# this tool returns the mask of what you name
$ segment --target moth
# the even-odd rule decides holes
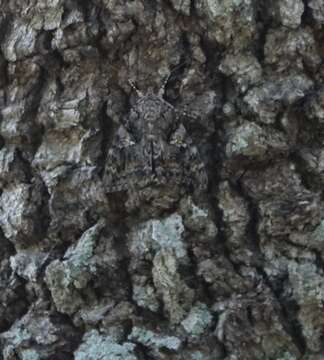
[[[139,98],[131,109],[129,115],[117,131],[113,140],[112,145],[108,152],[104,175],[104,181],[107,193],[132,190],[140,191],[148,187],[157,186],[183,186],[189,191],[206,189],[208,180],[206,171],[197,148],[193,143],[181,121],[186,115],[178,111],[169,103],[163,99],[164,87],[156,94],[151,91],[145,94],[136,89],[133,84]]]

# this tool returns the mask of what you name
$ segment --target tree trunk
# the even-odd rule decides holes
[[[265,360],[321,360],[324,355],[324,231],[322,189],[324,181],[324,91],[323,43],[324,7],[321,0],[131,0],[0,0],[0,331],[0,360],[76,359],[81,360]]]

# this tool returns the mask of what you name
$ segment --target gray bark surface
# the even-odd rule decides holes
[[[323,207],[324,160],[324,73],[323,52],[324,6],[322,0],[36,0],[0,0],[0,360],[298,360],[324,360],[324,230]]]

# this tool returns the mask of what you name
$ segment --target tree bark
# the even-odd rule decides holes
[[[132,0],[25,0],[0,0],[0,360],[76,359],[81,360],[221,360],[320,360],[324,353],[324,223],[323,219],[324,147],[323,37],[324,7],[321,0]]]

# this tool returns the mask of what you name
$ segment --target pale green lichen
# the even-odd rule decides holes
[[[104,225],[104,221],[100,221],[84,233],[76,245],[69,248],[65,254],[63,261],[56,260],[47,267],[45,280],[51,292],[55,304],[60,312],[71,314],[77,310],[83,303],[82,297],[78,295],[77,290],[85,287],[96,269],[96,265],[91,262],[97,240]]]
[[[8,331],[1,334],[0,339],[2,346],[4,360],[11,360],[13,353],[21,355],[19,358],[26,360],[38,360],[38,353],[36,350],[40,349],[39,353],[41,353],[41,349],[52,346],[57,343],[59,339],[57,326],[51,320],[49,316],[49,312],[45,312],[42,314],[36,314],[32,312],[29,312],[16,322],[13,325]],[[26,344],[32,344],[36,345],[36,349],[26,348]]]
[[[279,3],[279,10],[281,21],[283,25],[295,29],[293,28],[298,28],[299,25],[300,27],[301,22],[301,18],[304,11],[304,4],[302,0],[280,0]]]
[[[174,336],[168,336],[162,335],[146,329],[135,326],[132,331],[128,338],[129,340],[137,342],[141,344],[150,348],[157,349],[161,349],[163,348],[174,351],[178,351],[181,345],[181,340]]]
[[[242,156],[251,159],[264,159],[271,150],[278,151],[284,151],[288,149],[288,145],[283,135],[279,132],[277,132],[272,129],[264,129],[260,126],[252,122],[245,122],[231,133],[226,148],[226,155],[230,158],[237,156]]]
[[[174,214],[166,218],[161,221],[157,220],[152,220],[152,240],[158,244],[160,248],[171,249],[173,248],[177,257],[182,257],[186,255],[185,249],[182,236],[183,236],[184,228],[182,221],[182,217],[178,214]]]
[[[324,4],[322,0],[310,0],[307,4],[308,7],[310,8],[312,15],[314,18],[320,25],[324,23]]]
[[[311,242],[317,249],[322,250],[324,249],[324,220],[322,220],[319,225],[318,225],[314,231],[311,236]]]
[[[154,284],[159,294],[162,296],[165,310],[169,317],[171,323],[175,324],[181,322],[189,309],[192,303],[194,295],[194,291],[183,282],[178,271],[178,262],[176,257],[172,251],[168,250],[161,250],[155,257],[153,261],[153,269],[152,271]]]
[[[138,306],[149,309],[151,311],[156,312],[159,308],[159,303],[157,299],[155,291],[153,287],[149,285],[134,285],[133,290],[133,298],[136,302]]]
[[[30,21],[30,25],[36,30],[41,30],[43,29],[49,31],[54,30],[60,26],[64,9],[61,0],[39,0],[33,10],[33,15]]]
[[[209,36],[214,38],[221,44],[235,43],[236,51],[240,48],[244,47],[253,37],[253,31],[255,27],[255,19],[254,10],[252,4],[252,0],[229,0],[225,1],[219,0],[198,0],[195,4],[198,14],[208,18],[208,23],[212,24],[209,29]],[[240,31],[240,36],[236,36],[235,31]]]
[[[99,334],[98,330],[91,330],[84,335],[83,342],[80,346],[75,352],[74,355],[75,360],[137,360],[135,353],[134,355],[135,344],[129,343],[118,344],[109,336]]]
[[[2,46],[2,50],[4,55],[7,60],[12,62],[16,61],[33,54],[35,50],[37,33],[27,22],[20,20],[13,22],[11,30],[8,34]]]
[[[302,326],[302,330],[308,346],[312,351],[316,352],[320,350],[322,341],[322,333],[324,326],[324,320],[322,315],[324,298],[324,279],[322,271],[316,267],[316,265],[308,262],[298,263],[294,261],[290,261],[288,265],[289,278],[292,288],[293,295],[299,306],[298,318]]]
[[[262,68],[260,64],[255,56],[251,54],[239,54],[234,55],[232,54],[228,54],[221,63],[219,67],[220,71],[226,75],[232,77],[242,93],[246,91],[250,87],[260,82],[262,78]]]
[[[278,112],[285,105],[290,105],[305,96],[305,95],[314,84],[312,80],[305,75],[301,74],[302,75],[290,75],[283,77],[275,81],[269,81],[259,86],[254,87],[247,92],[243,99],[247,106],[250,112],[254,113],[258,118],[259,121],[267,124],[275,123]]]
[[[173,250],[177,257],[178,258],[182,258],[187,255],[186,248],[183,240],[184,228],[182,217],[179,214],[175,213],[161,220],[151,220],[141,224],[132,231],[130,235],[131,241],[131,252],[142,256],[151,252],[149,251],[157,252],[163,249],[168,249]]]
[[[210,326],[213,317],[205,304],[196,304],[190,311],[186,318],[181,323],[187,333],[194,337],[197,337],[203,334],[206,329]]]
[[[41,358],[38,352],[34,350],[30,350],[29,349],[21,351],[21,356],[22,360],[40,360]]]
[[[277,358],[277,360],[297,360],[298,358],[294,355],[289,352],[285,352],[281,357]]]
[[[208,239],[213,239],[217,234],[218,230],[215,224],[210,217],[209,210],[205,208],[202,208],[196,205],[190,196],[181,201],[180,207],[183,214],[184,222],[186,228],[197,233],[201,233],[203,238],[207,240]]]
[[[195,351],[191,353],[190,356],[190,360],[204,360],[204,354],[199,351]]]
[[[245,2],[248,3],[251,1],[247,0],[235,0],[223,2],[222,0],[206,0],[207,5],[213,17],[215,17],[224,16],[224,12],[226,15],[226,12],[230,13],[232,12],[241,5]]]

